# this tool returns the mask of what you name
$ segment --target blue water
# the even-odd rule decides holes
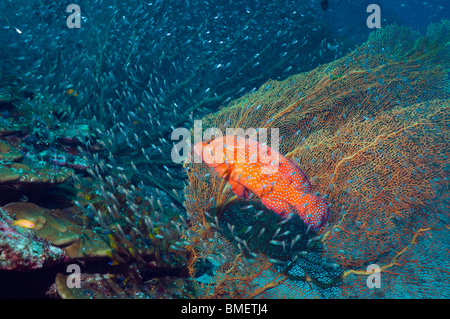
[[[106,237],[112,234],[121,238],[127,260],[123,263],[142,277],[141,282],[160,281],[140,290],[142,298],[185,298],[188,290],[169,288],[170,284],[161,279],[166,274],[184,279],[185,255],[160,252],[164,267],[155,266],[150,258],[145,260],[146,267],[138,266],[131,248],[123,243],[131,240],[138,248],[153,245],[155,236],[170,236],[161,231],[141,239],[142,227],[148,230],[141,213],[151,205],[158,214],[155,228],[164,229],[165,223],[174,225],[178,215],[189,218],[185,206],[186,169],[171,160],[171,134],[175,128],[191,128],[194,120],[218,111],[221,107],[249,92],[256,92],[267,80],[283,80],[292,75],[309,71],[319,66],[339,59],[366,41],[376,28],[369,28],[367,7],[372,4],[379,5],[380,15],[375,18],[382,29],[392,24],[409,27],[425,36],[429,25],[450,18],[450,6],[447,0],[422,1],[410,0],[373,0],[215,1],[136,1],[73,0],[80,10],[80,16],[70,17],[75,11],[66,12],[70,2],[26,0],[0,0],[0,140],[18,149],[24,159],[12,160],[0,157],[0,170],[9,169],[10,162],[49,165],[56,171],[62,167],[74,170],[74,174],[62,187],[53,185],[43,192],[40,185],[22,186],[10,181],[0,181],[0,207],[15,202],[34,203],[47,209],[81,208],[75,217],[83,220],[84,226]],[[30,259],[5,257],[0,263],[0,279],[8,283],[0,287],[0,296],[4,298],[47,298],[43,291],[56,298],[61,297],[52,286],[55,277],[71,260],[52,261],[53,268],[32,263]],[[38,242],[36,250],[52,247],[51,242],[43,243],[31,233],[15,233],[7,238],[13,217],[0,210],[0,246],[18,250],[24,242]],[[220,264],[217,260],[198,273],[198,282],[210,282]],[[108,256],[108,261],[88,261],[106,274],[113,265],[123,262]],[[386,295],[395,298],[415,298],[415,294],[401,291]],[[324,297],[339,297],[339,287],[333,287]],[[17,287],[23,273],[27,273],[28,286]],[[118,212],[112,212],[119,201],[130,205]],[[444,238],[435,245],[448,251],[448,240]],[[46,280],[37,281],[28,271],[40,272]],[[448,298],[448,283],[442,286],[436,284]],[[48,250],[30,255],[50,257]],[[283,297],[283,289],[273,293],[273,298]],[[96,296],[87,290],[76,297]],[[116,219],[102,220],[102,215],[123,217]],[[10,133],[1,133],[12,126],[17,127]],[[448,266],[448,258],[436,263]],[[118,220],[127,233],[122,236]],[[85,269],[89,277],[97,272]],[[81,189],[89,190],[90,195],[82,194]],[[121,289],[135,291],[124,284]],[[95,199],[109,203],[102,206]],[[145,290],[155,286],[155,293]]]

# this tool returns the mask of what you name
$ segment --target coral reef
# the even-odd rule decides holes
[[[110,249],[108,260],[134,282],[144,271],[159,269],[163,274],[186,267],[188,239],[183,239],[183,230],[189,227],[188,217],[184,211],[183,187],[186,176],[179,166],[168,159],[172,145],[170,135],[174,126],[189,126],[193,119],[215,110],[220,105],[256,88],[268,78],[281,78],[341,57],[359,39],[365,38],[369,30],[361,30],[348,37],[355,25],[340,24],[339,29],[328,20],[335,13],[324,13],[317,4],[302,0],[294,3],[269,1],[216,3],[212,1],[179,3],[167,1],[120,3],[105,7],[101,1],[80,0],[77,4],[89,10],[89,17],[83,16],[83,29],[73,32],[51,17],[60,16],[64,6],[32,1],[5,1],[0,3],[4,26],[0,40],[0,58],[6,72],[0,75],[0,138],[11,149],[22,153],[22,158],[0,163],[1,191],[9,196],[0,196],[1,206],[20,202],[39,205],[39,218],[45,218],[50,230],[64,229],[63,236],[71,240],[82,237],[66,247],[83,242],[83,234],[89,230],[101,237],[107,236]],[[364,8],[352,4],[344,14]],[[28,229],[32,233],[44,232],[45,224],[41,230]],[[30,17],[34,17],[34,27],[30,28]],[[128,266],[134,271],[122,270]]]
[[[176,277],[161,277],[156,279],[152,279],[139,285],[131,281],[124,277],[110,274],[82,274],[80,278],[81,287],[69,288],[67,284],[68,277],[60,273],[56,276],[54,286],[50,290],[52,295],[57,295],[64,299],[175,299],[182,299],[196,297],[190,292],[192,284],[189,279]]]
[[[49,243],[48,241],[40,239],[31,229],[26,229],[12,226],[13,222],[13,218],[2,209],[0,207],[0,270],[8,270],[27,271],[37,269],[56,264],[66,261],[67,259],[63,251],[59,248]]]
[[[29,1],[4,1],[0,6],[5,24],[0,42],[0,58],[7,71],[0,73],[0,275],[47,274],[52,282],[48,295],[58,298],[233,298],[399,297],[405,291],[414,296],[445,296],[441,278],[447,279],[448,260],[441,253],[449,246],[441,234],[448,232],[448,57],[448,22],[431,26],[427,37],[402,27],[387,27],[371,35],[369,41],[344,57],[344,53],[369,31],[352,32],[355,24],[338,29],[328,19],[336,14],[334,3],[322,10],[318,3],[307,1],[285,2],[257,1],[244,5],[239,1],[213,8],[212,2],[176,4],[169,1],[101,6],[101,2],[80,0],[79,5],[91,7],[88,17],[83,16],[83,32],[61,28],[57,6]],[[169,135],[176,126],[190,126],[194,119],[216,110],[222,103],[226,107],[203,118],[203,127],[281,128],[281,153],[300,164],[312,181],[313,189],[333,205],[329,224],[318,232],[305,226],[298,216],[286,221],[267,209],[254,197],[248,202],[234,196],[225,181],[217,179],[204,165],[189,165],[185,170],[169,159],[173,144]],[[396,291],[362,289],[370,262],[380,264],[384,280],[395,286]],[[73,263],[81,267],[81,289],[67,286],[69,275],[62,270]],[[365,9],[364,4],[339,4],[351,10]],[[424,293],[417,286],[422,277],[426,281]],[[29,28],[29,15],[36,18],[35,28]]]
[[[180,231],[174,226],[173,213],[152,195],[144,196],[146,191],[131,184],[121,167],[107,166],[99,157],[104,150],[92,127],[81,119],[71,122],[62,114],[67,109],[55,107],[41,94],[34,94],[29,97],[17,96],[16,83],[20,78],[5,75],[0,79],[1,92],[10,92],[11,99],[0,108],[3,113],[0,138],[0,204],[0,235],[0,270],[25,272],[56,266],[61,267],[73,263],[97,263],[111,267],[114,274],[114,282],[123,289],[114,297],[137,296],[138,289],[144,298],[182,297],[182,291],[184,251],[180,242]],[[91,290],[100,291],[97,295],[93,293],[85,295],[72,292],[78,297],[102,298],[112,295],[105,292],[104,281],[98,280],[103,274],[84,274],[84,278]],[[59,297],[69,297],[68,292],[58,289]],[[159,286],[155,286],[154,274],[161,279]],[[178,277],[170,280],[163,277],[170,275]],[[24,229],[23,222],[31,227]],[[145,277],[148,285],[142,283]],[[173,285],[166,283],[173,280]]]
[[[51,245],[61,248],[69,258],[98,257],[103,257],[108,255],[112,249],[109,244],[109,238],[105,235],[97,234],[91,230],[84,227],[81,219],[77,218],[77,212],[74,210],[66,210],[62,211],[45,209],[31,203],[22,203],[10,203],[1,208],[5,212],[10,216],[17,220],[24,219],[31,221],[34,225],[33,230],[37,237],[41,238],[51,243]]]
[[[414,263],[414,258],[408,259],[405,253],[429,231],[448,232],[448,169],[449,145],[448,118],[449,106],[448,61],[449,21],[429,26],[428,36],[424,37],[407,28],[391,26],[373,33],[367,42],[339,60],[321,66],[309,72],[291,76],[283,81],[268,81],[256,92],[244,95],[219,111],[203,118],[202,128],[278,128],[280,132],[280,153],[298,162],[312,182],[313,190],[325,195],[332,208],[329,224],[318,233],[307,232],[301,227],[294,228],[283,238],[278,238],[285,228],[277,228],[283,221],[259,221],[271,213],[258,206],[258,200],[245,202],[234,195],[225,183],[210,175],[204,164],[189,164],[189,185],[186,189],[187,208],[194,224],[185,236],[195,237],[198,242],[193,248],[189,265],[193,275],[200,260],[219,258],[221,265],[210,283],[212,290],[200,284],[205,297],[229,296],[260,296],[283,297],[288,290],[291,297],[313,297],[316,291],[322,296],[339,295],[353,289],[348,278],[365,274],[368,264],[378,263],[385,277],[392,281],[395,273],[405,274],[406,264]],[[274,255],[267,249],[271,244],[288,254],[288,258]],[[297,235],[304,239],[303,246],[290,248]],[[445,265],[441,264],[434,271],[445,276]],[[265,238],[260,235],[262,227],[271,234]],[[216,233],[221,232],[226,240],[218,240]],[[225,210],[225,218],[215,214]],[[247,213],[248,205],[252,203],[251,214]],[[252,244],[256,237],[263,240]],[[371,297],[362,293],[358,297]]]

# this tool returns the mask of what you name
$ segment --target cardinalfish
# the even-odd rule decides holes
[[[35,225],[32,221],[25,219],[17,219],[19,220],[15,220],[12,224],[12,226],[17,226],[30,229],[35,227]]]
[[[237,136],[223,136],[210,141],[200,142],[194,145],[194,152],[211,168],[222,178],[228,181],[233,192],[239,197],[248,199],[252,193],[256,195],[266,207],[284,218],[288,218],[297,212],[304,223],[314,229],[320,228],[327,222],[330,212],[329,205],[324,198],[311,194],[311,184],[306,175],[296,164],[269,146],[259,144],[256,140]],[[260,156],[255,156],[256,152]]]
[[[65,91],[65,94],[70,96],[74,96],[77,97],[78,95],[76,91],[72,89],[69,89]]]

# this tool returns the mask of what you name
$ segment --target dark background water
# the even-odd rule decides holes
[[[426,29],[429,24],[434,22],[438,22],[443,19],[448,19],[450,15],[450,2],[443,0],[432,0],[428,1],[412,0],[381,0],[379,1],[373,1],[373,3],[379,3],[383,11],[386,10],[388,14],[393,16],[397,24],[402,25],[409,26],[424,33],[426,32]]]

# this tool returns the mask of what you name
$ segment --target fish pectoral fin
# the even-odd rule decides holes
[[[228,179],[226,177],[229,172],[229,170],[228,166],[224,163],[219,165],[218,165],[213,168],[216,172],[218,176],[219,177]]]
[[[231,184],[233,192],[239,197],[244,198],[248,198],[250,197],[250,193],[248,189],[243,186],[243,185],[233,181],[229,180],[230,185]]]

